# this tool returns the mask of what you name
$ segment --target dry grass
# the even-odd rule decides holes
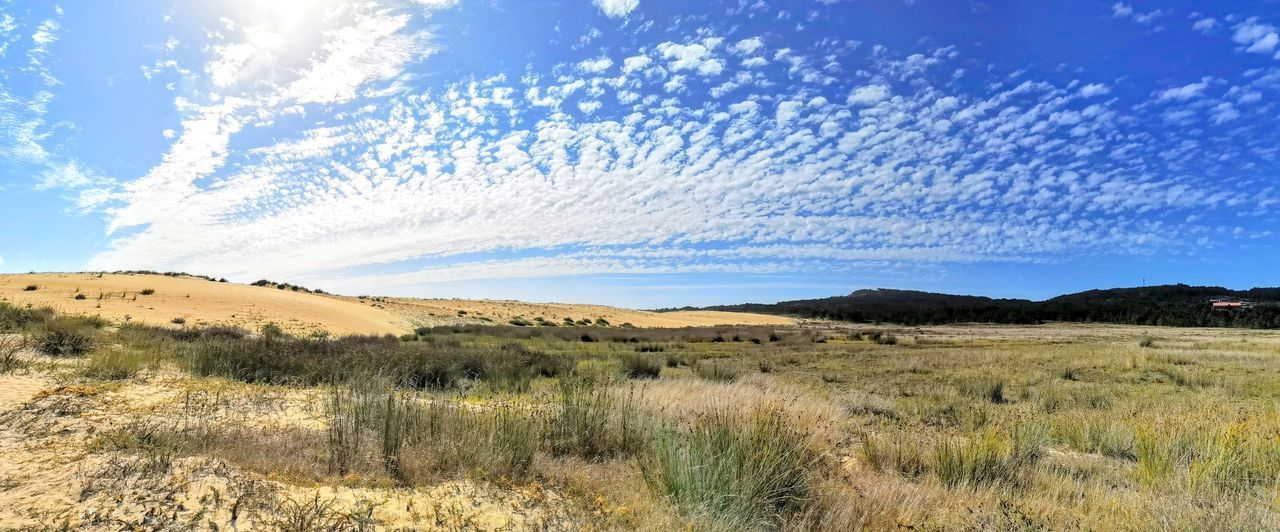
[[[392,340],[290,339],[273,330],[270,342],[236,333],[130,327],[95,330],[96,347],[83,359],[51,358],[26,349],[17,357],[34,365],[5,378],[8,389],[34,378],[64,384],[33,399],[31,386],[0,419],[0,452],[10,453],[25,476],[2,477],[0,521],[31,510],[32,500],[7,493],[31,493],[42,467],[54,477],[90,470],[93,490],[45,499],[43,510],[76,521],[92,503],[99,512],[116,511],[101,501],[138,493],[171,496],[168,485],[197,474],[219,479],[219,493],[265,482],[258,501],[242,510],[257,524],[284,527],[698,529],[1275,529],[1279,466],[1280,333],[1055,325],[1043,327],[882,327],[879,342],[855,328],[778,330],[751,343],[752,329],[677,334],[651,330],[641,342],[602,333],[591,343],[573,337],[475,331]],[[204,352],[208,361],[259,361],[235,371],[187,374],[191,347],[224,342],[245,352]],[[424,386],[398,372],[443,359],[450,386]],[[225,529],[230,509],[204,500],[179,499]],[[708,377],[710,364],[735,368],[733,379]],[[37,336],[47,318],[17,315]],[[340,378],[314,378],[338,367],[352,370]],[[144,526],[141,512],[115,522]],[[1141,348],[1145,335],[1159,340]],[[662,345],[660,353],[637,345]]]

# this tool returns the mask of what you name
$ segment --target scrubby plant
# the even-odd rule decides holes
[[[37,291],[39,288],[39,286],[35,284],[29,284],[24,287],[24,291]]]
[[[26,363],[20,356],[21,351],[27,347],[28,339],[25,335],[9,334],[0,334],[0,374],[7,373],[25,367]]]
[[[591,459],[633,455],[641,448],[648,436],[646,423],[635,405],[633,396],[616,393],[606,374],[579,373],[561,378],[554,415],[548,433],[550,448],[556,455],[576,455]]]
[[[713,411],[683,425],[658,432],[650,449],[640,460],[641,473],[652,491],[667,498],[684,515],[710,528],[730,530],[763,529],[776,528],[781,521],[801,508],[812,493],[812,484],[819,455],[802,432],[789,425],[781,412],[773,409],[763,409],[750,413],[746,421],[729,411]]]
[[[88,352],[94,345],[94,334],[91,327],[80,320],[67,318],[57,318],[46,324],[46,331],[40,335],[37,341],[37,347],[44,354],[56,357],[64,357],[81,356]]]
[[[659,378],[662,366],[662,362],[657,357],[637,353],[619,356],[621,361],[624,375],[633,379],[655,379]]]
[[[692,368],[695,374],[701,378],[708,380],[722,382],[733,382],[739,377],[740,373],[739,369],[734,365],[730,363],[717,360],[700,360],[693,364]]]
[[[121,380],[133,378],[150,362],[154,360],[154,355],[130,349],[103,349],[92,352],[81,372],[85,377],[102,380]]]
[[[140,291],[140,294],[146,296],[152,295],[155,293],[155,289],[147,288]]]

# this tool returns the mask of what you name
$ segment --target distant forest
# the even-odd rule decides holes
[[[1095,290],[1060,296],[1044,301],[1005,299],[886,289],[858,290],[848,295],[819,299],[788,301],[771,304],[747,304],[706,307],[706,310],[738,311],[866,323],[892,323],[908,325],[929,325],[972,322],[1008,324],[1035,324],[1053,321],[1196,327],[1280,328],[1280,288],[1258,288],[1237,291],[1219,287],[1202,287],[1179,284],[1148,287]],[[1240,300],[1254,303],[1249,309],[1213,310],[1210,299]]]

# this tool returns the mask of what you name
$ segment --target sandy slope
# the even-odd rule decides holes
[[[482,300],[381,298],[365,304],[380,306],[418,325],[445,325],[459,323],[488,323],[505,324],[516,317],[531,320],[538,317],[562,325],[565,318],[594,320],[602,318],[616,327],[628,323],[637,327],[695,327],[725,325],[794,325],[794,320],[783,317],[756,314],[708,311],[652,312],[597,305]]]
[[[185,319],[188,324],[231,324],[255,330],[267,322],[276,322],[289,331],[303,333],[322,329],[334,334],[361,333],[402,333],[409,327],[402,319],[385,311],[333,297],[231,283],[218,283],[196,278],[149,275],[107,275],[68,273],[64,274],[0,275],[0,298],[18,304],[48,305],[60,312],[96,315],[119,322],[127,316],[134,321],[155,324],[168,324],[175,318]],[[24,291],[28,284],[38,285],[37,291]],[[140,295],[143,289],[155,290],[153,295]],[[77,293],[86,295],[84,300],[74,299]]]
[[[560,325],[567,316],[576,320],[603,318],[614,326],[629,323],[637,327],[690,327],[724,325],[792,325],[792,319],[756,314],[702,311],[658,313],[594,305],[475,300],[382,298],[366,299],[311,294],[231,283],[218,283],[199,278],[146,275],[127,275],[72,273],[0,275],[0,300],[22,305],[51,306],[60,312],[100,316],[115,321],[130,320],[153,324],[169,324],[178,317],[190,324],[230,324],[254,330],[271,321],[294,333],[303,333],[322,330],[335,334],[400,334],[416,326],[467,323],[505,323],[518,316],[530,320],[540,317]],[[39,286],[34,292],[23,290],[30,283]],[[153,295],[140,295],[143,289],[154,289]],[[85,300],[74,299],[77,294],[85,294]]]

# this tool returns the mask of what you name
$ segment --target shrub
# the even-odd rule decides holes
[[[523,327],[531,326],[532,323],[522,318],[517,317],[512,319],[508,321],[509,324],[514,326]]]
[[[146,296],[152,295],[156,292],[155,291],[154,289],[147,288],[140,291],[140,294]]]
[[[37,291],[39,287],[35,284],[30,284],[25,286],[24,291]]]
[[[26,365],[24,361],[19,357],[20,352],[27,347],[27,337],[18,335],[8,335],[0,334],[0,374],[9,372],[20,369]]]
[[[86,299],[86,295],[84,294],[76,294],[74,297],[75,300],[84,300]]]
[[[135,377],[152,357],[148,354],[132,350],[118,349],[106,349],[97,351],[90,355],[86,365],[82,369],[82,374],[88,378],[104,380],[122,380]]]
[[[722,363],[719,361],[699,361],[692,366],[695,375],[707,380],[722,382],[734,382],[739,376],[739,372],[736,367],[728,363]]]
[[[979,377],[975,378],[968,378],[961,382],[960,387],[962,392],[968,395],[985,399],[995,404],[1004,404],[1007,400],[1006,393],[1006,385],[1003,380],[986,377]]]
[[[0,301],[0,332],[14,331],[45,323],[53,319],[55,313],[51,308],[43,307],[39,308],[21,307],[16,307]]]
[[[685,426],[660,432],[640,462],[642,476],[654,492],[669,499],[681,513],[688,517],[709,521],[712,528],[735,530],[776,528],[780,520],[800,509],[811,493],[811,483],[818,456],[803,433],[787,424],[782,413],[772,408],[752,412],[746,422],[726,411],[715,411],[694,420]]]
[[[433,401],[417,395],[396,391],[391,382],[368,375],[346,386],[335,387],[330,395],[328,407],[329,425],[328,438],[330,473],[344,475],[375,464],[394,478],[410,484],[430,483],[444,478],[466,476],[489,480],[520,480],[527,477],[536,451],[543,440],[542,430],[539,424],[523,415],[521,409],[500,402],[480,412],[450,401]]]
[[[41,335],[38,340],[38,349],[43,353],[50,356],[61,357],[80,356],[92,349],[94,342],[94,336],[88,328],[71,320],[59,318],[48,323],[46,332]]]
[[[634,350],[638,353],[660,353],[665,351],[665,347],[661,344],[649,343],[644,343],[636,346]]]
[[[647,435],[644,424],[631,396],[621,398],[615,394],[608,379],[597,375],[580,374],[562,378],[560,382],[557,408],[548,435],[552,453],[559,455],[576,455],[591,459],[633,455],[642,447]]]
[[[178,325],[183,325],[186,323],[186,319],[182,317],[176,317],[171,320],[171,323]]]
[[[1094,453],[1115,458],[1131,460],[1137,458],[1137,443],[1133,429],[1118,421],[1090,416],[1076,416],[1061,419],[1055,422],[1052,432],[1053,437],[1067,446],[1081,452]]]
[[[1018,473],[1013,446],[1008,436],[993,429],[978,435],[943,442],[935,450],[934,469],[944,485],[951,487],[990,484],[1014,479]]]
[[[660,360],[655,357],[638,354],[628,354],[620,357],[622,364],[623,372],[628,378],[639,379],[657,379],[660,375],[662,364]]]
[[[909,478],[919,478],[928,472],[930,468],[928,460],[919,442],[908,441],[904,433],[898,432],[889,436],[864,434],[862,450],[868,464],[880,471],[895,471]]]

